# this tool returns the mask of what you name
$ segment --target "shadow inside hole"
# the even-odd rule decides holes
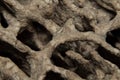
[[[68,68],[72,67],[64,61],[64,58],[66,58],[66,55],[65,52],[71,48],[67,47],[65,44],[62,44],[58,46],[55,50],[52,55],[51,60],[56,66],[62,67],[68,69]],[[60,57],[60,56],[62,56]],[[61,58],[62,57],[62,58]]]
[[[0,22],[3,28],[7,28],[8,26],[8,24],[5,18],[1,12],[0,14]]]
[[[46,78],[45,76],[44,80],[68,80],[64,78],[58,73],[56,73],[52,71],[50,71],[46,73]]]
[[[115,47],[116,42],[118,42],[117,38],[114,36],[113,35],[110,31],[109,33],[107,33],[106,41],[111,45],[114,47]]]
[[[91,74],[93,73],[89,70],[88,70],[86,66],[82,64],[79,64],[76,60],[72,59],[65,54],[68,50],[71,50],[76,51],[74,50],[78,47],[77,46],[75,47],[69,43],[73,43],[71,42],[67,42],[63,44],[60,44],[55,50],[54,52],[53,50],[53,53],[50,59],[51,59],[52,63],[57,66],[67,69],[74,72],[80,76],[85,79]]]
[[[38,23],[38,22],[33,21],[32,24],[32,25],[35,30],[37,34],[39,39],[43,45],[45,45],[50,41],[51,41],[53,36],[52,35],[43,25]]]
[[[29,31],[26,29],[21,32],[21,33],[17,35],[17,39],[19,40],[30,47],[32,49],[36,51],[39,51],[40,50],[33,39],[33,33]]]
[[[23,53],[14,48],[13,46],[5,42],[1,41],[0,42],[0,56],[5,57],[7,57],[11,59],[17,66],[29,76],[30,76],[30,66],[28,62],[27,63],[27,58],[28,54],[27,53]]]
[[[120,29],[116,29],[107,33],[106,41],[114,47],[116,47],[116,43],[119,42],[120,42]]]
[[[32,49],[36,51],[39,51],[41,47],[39,46],[43,46],[49,43],[49,41],[51,41],[53,36],[52,35],[45,27],[37,22],[33,21],[31,21],[30,24],[29,28],[28,26],[27,29],[23,30],[21,28],[19,35],[18,33],[17,39],[19,40],[28,46]]]
[[[119,69],[120,67],[120,57],[118,57],[112,54],[108,51],[102,47],[100,45],[97,50],[100,55],[101,56],[105,59],[109,61],[118,66]]]
[[[91,74],[93,73],[91,72],[87,69],[87,66],[83,66],[82,64],[77,65],[80,66],[75,70],[75,74],[76,73],[80,76],[85,79]],[[88,64],[88,66],[89,66],[89,65]]]
[[[78,31],[83,32],[90,31],[94,31],[93,27],[91,26],[89,20],[85,17],[78,17],[80,16],[76,17],[80,20],[81,20],[80,24],[76,23],[78,24],[75,24],[75,27]],[[81,25],[81,23],[82,23],[82,24]]]

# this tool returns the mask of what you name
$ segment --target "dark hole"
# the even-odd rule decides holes
[[[0,42],[0,56],[4,57],[8,57],[9,58],[22,70],[29,76],[30,76],[30,67],[28,61],[27,63],[27,58],[25,58],[29,55],[27,53],[23,53],[14,48],[13,46],[5,42],[1,41]]]
[[[57,66],[65,68],[69,68],[68,67],[67,63],[58,56],[59,55],[55,53],[55,54],[52,55],[51,59],[54,65],[55,64]]]
[[[87,66],[83,66],[82,64],[77,65],[80,66],[75,70],[75,74],[76,73],[80,76],[85,79],[91,74],[93,73],[89,71],[88,72]],[[88,64],[88,66],[89,66],[89,65]]]
[[[98,51],[101,56],[105,59],[113,63],[119,67],[120,69],[120,58],[112,54],[108,51],[102,47],[98,47],[97,51]]]
[[[66,56],[65,52],[70,49],[69,48],[68,46],[67,48],[65,44],[60,44],[55,50],[52,55],[51,60],[55,65],[61,67],[65,68],[69,68],[69,66],[65,61],[61,59],[59,55],[61,55],[64,59]]]
[[[117,37],[120,37],[120,29],[116,29],[112,31],[110,32]]]
[[[93,31],[93,27],[90,25],[90,21],[85,17],[84,16],[82,23],[83,21],[84,31]]]
[[[110,33],[107,33],[106,41],[114,47],[115,47],[115,43],[118,41],[116,37],[112,35],[114,34]]]
[[[111,17],[110,20],[113,20],[117,14],[117,13],[113,11],[109,11],[107,12],[111,13]]]
[[[114,47],[116,47],[115,43],[116,45],[116,42],[120,42],[120,29],[116,29],[116,30],[111,31],[107,33],[106,41]]]
[[[40,50],[33,39],[33,33],[29,31],[26,29],[23,31],[19,34],[18,33],[17,39],[19,40],[30,47],[32,49],[36,51],[39,51]]]
[[[39,40],[43,43],[41,44],[46,45],[51,39],[52,41],[52,34],[42,25],[37,22],[33,21],[32,23],[33,27],[38,34]]]
[[[92,26],[91,27],[90,22],[88,18],[84,17],[77,17],[81,19],[82,19],[82,25],[81,26],[77,24],[75,24],[75,28],[79,31],[82,32],[89,31],[93,31],[94,30]]]
[[[77,45],[76,47],[71,44],[73,43],[71,42],[67,42],[63,44],[61,44],[56,48],[51,57],[51,60],[54,65],[67,69],[68,69],[76,73],[83,78],[87,78],[87,76],[89,76],[92,72],[91,71],[87,69],[87,67],[82,64],[79,64],[76,60],[72,59],[65,54],[65,52],[67,52],[69,50],[73,50],[74,52],[75,48],[77,48]],[[62,60],[60,56],[60,54],[62,56]]]
[[[5,28],[9,27],[8,26],[8,24],[2,13],[0,13],[0,19],[1,25]]]
[[[50,72],[47,72],[46,77],[45,76],[44,80],[66,80],[66,79],[62,77],[59,73],[56,73],[52,71],[48,71]]]

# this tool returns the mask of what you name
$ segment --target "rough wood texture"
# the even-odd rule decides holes
[[[120,10],[120,0],[0,0],[0,80],[120,80]]]

